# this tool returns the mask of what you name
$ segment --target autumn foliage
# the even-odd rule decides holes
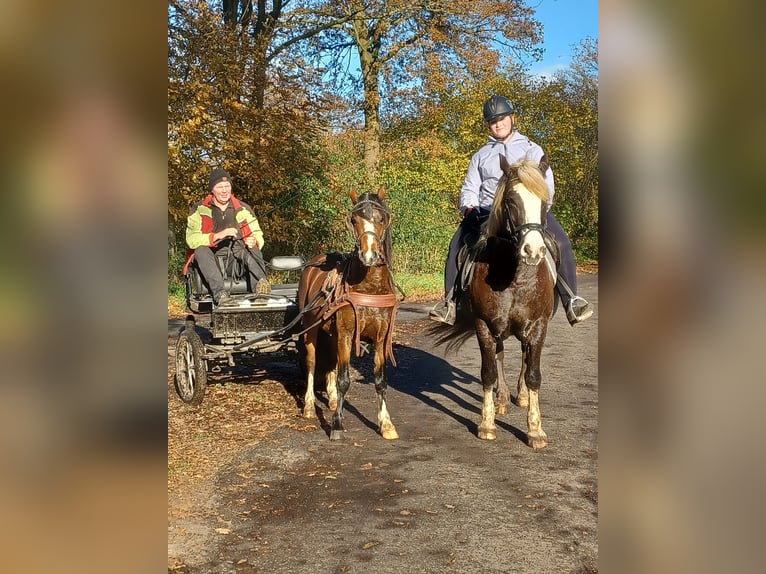
[[[352,249],[353,241],[345,227],[350,187],[364,193],[384,184],[393,214],[394,269],[401,272],[441,272],[450,236],[459,220],[457,196],[471,154],[486,140],[487,132],[481,118],[481,104],[492,92],[508,96],[516,106],[518,129],[538,142],[548,153],[556,177],[555,213],[570,235],[579,258],[597,259],[598,197],[596,41],[584,40],[573,67],[551,80],[532,77],[511,57],[515,52],[533,55],[541,32],[532,12],[521,3],[496,0],[471,1],[471,10],[460,12],[462,2],[431,1],[415,7],[409,2],[362,3],[357,0],[328,2],[226,2],[226,19],[221,6],[201,0],[171,0],[168,16],[168,221],[172,251],[183,252],[183,230],[189,206],[205,195],[208,172],[218,164],[233,175],[235,194],[255,207],[266,236],[265,255],[300,254],[308,258],[320,252]],[[499,42],[486,41],[493,33]]]

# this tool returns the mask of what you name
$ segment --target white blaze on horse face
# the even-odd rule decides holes
[[[360,239],[360,254],[363,262],[367,265],[373,265],[377,260],[378,255],[375,249],[375,241],[376,235],[373,223],[363,218],[363,230]]]
[[[523,241],[520,247],[520,253],[523,262],[528,265],[537,265],[545,258],[546,248],[541,231],[533,230],[523,234]],[[521,197],[525,213],[525,223],[530,223],[541,224],[542,200],[537,196],[531,192],[522,184],[518,184],[513,188]]]

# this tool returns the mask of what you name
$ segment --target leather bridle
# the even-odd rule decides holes
[[[519,225],[514,224],[510,211],[506,197],[503,202],[503,208],[505,216],[505,231],[507,238],[517,247],[521,245],[526,235],[532,231],[539,231],[544,238],[548,232],[545,223],[526,223]]]
[[[378,248],[376,251],[382,264],[387,264],[386,255],[381,249],[391,222],[391,215],[389,210],[382,204],[368,197],[364,197],[356,203],[349,215],[346,224],[354,237],[355,243],[355,251],[360,250],[362,237],[368,234],[372,235],[377,242]],[[357,215],[368,221],[373,221],[373,210],[376,209],[384,214],[383,231],[379,236],[375,231],[364,231],[357,236],[351,221],[353,215]]]

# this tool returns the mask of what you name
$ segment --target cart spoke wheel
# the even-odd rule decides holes
[[[196,405],[202,402],[204,395],[207,381],[206,364],[204,358],[204,346],[198,334],[192,330],[185,329],[180,334],[176,345],[175,386],[180,398],[186,403]]]

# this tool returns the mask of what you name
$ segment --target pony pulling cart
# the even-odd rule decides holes
[[[352,348],[359,357],[362,339],[372,343],[374,348],[374,377],[378,406],[377,420],[382,438],[397,439],[398,435],[388,412],[386,402],[386,362],[388,358],[395,365],[392,349],[392,338],[397,304],[394,281],[389,268],[391,253],[391,240],[389,229],[393,218],[384,201],[386,191],[382,189],[376,194],[358,195],[353,189],[350,193],[353,205],[347,224],[355,239],[355,249],[349,254],[327,254],[316,257],[307,264],[300,281],[298,303],[301,310],[306,358],[307,389],[304,399],[303,415],[307,418],[315,417],[314,382],[318,352],[331,360],[326,377],[328,405],[333,412],[330,440],[342,439],[344,397],[350,385],[349,367]]]
[[[389,266],[391,251],[390,225],[393,217],[384,202],[385,190],[381,189],[377,194],[358,195],[353,189],[350,194],[353,204],[347,223],[356,243],[351,253],[331,253],[318,256],[306,263],[299,257],[275,258],[268,265],[273,269],[287,272],[302,271],[299,283],[273,285],[270,294],[255,294],[247,283],[248,273],[232,276],[223,259],[219,259],[227,287],[234,297],[231,303],[216,308],[196,269],[191,268],[187,276],[187,307],[196,312],[210,311],[210,328],[207,332],[196,324],[194,316],[189,316],[176,344],[176,389],[182,400],[190,404],[200,404],[204,396],[209,368],[220,371],[223,364],[233,367],[237,356],[247,355],[251,358],[273,359],[275,353],[303,352],[307,387],[304,398],[303,417],[315,417],[314,385],[318,353],[327,365],[326,381],[329,407],[334,411],[330,436],[332,440],[341,439],[343,430],[342,413],[345,395],[350,385],[350,360],[352,352],[362,355],[362,341],[373,343],[374,374],[378,403],[378,421],[381,435],[387,439],[397,439],[398,435],[386,407],[386,360],[395,363],[392,351],[392,340],[397,301],[394,282]]]

